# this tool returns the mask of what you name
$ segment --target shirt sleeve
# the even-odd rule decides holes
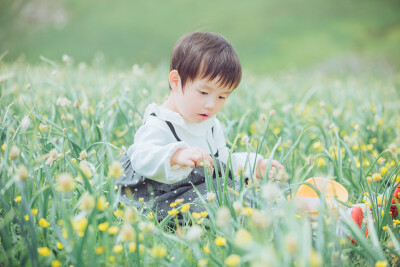
[[[231,154],[231,161],[235,178],[236,180],[240,178],[237,174],[239,170],[244,170],[244,176],[249,178],[256,173],[255,167],[257,162],[263,159],[261,155],[251,152],[236,152]],[[225,136],[224,136],[222,127],[219,121],[220,120],[216,120],[214,131],[214,138],[216,146],[218,150],[219,155],[219,159],[225,163],[227,163],[229,156],[230,151],[226,145]]]
[[[179,143],[168,128],[160,123],[166,123],[155,118],[148,118],[145,124],[140,127],[136,133],[134,144],[130,146],[127,152],[132,164],[133,169],[139,174],[147,178],[163,183],[170,184],[175,183],[186,178],[193,169],[187,166],[183,167],[178,165],[170,166],[170,157],[179,149],[187,148],[188,147],[186,143],[181,141]]]

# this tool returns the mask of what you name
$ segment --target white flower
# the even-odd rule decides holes
[[[272,117],[274,116],[276,112],[274,111],[276,110],[272,109],[269,111],[269,116]]]
[[[58,159],[58,152],[55,148],[53,149],[48,153],[46,163],[48,165],[50,165]]]
[[[22,131],[25,131],[28,127],[29,129],[30,124],[30,120],[28,116],[25,116],[21,121],[21,122],[20,126]]]
[[[71,105],[71,101],[65,97],[59,97],[56,102],[57,107],[58,106],[65,107],[69,107]]]
[[[216,220],[216,224],[220,227],[224,227],[229,225],[229,222],[231,218],[231,214],[229,209],[226,207],[220,207],[217,213]]]
[[[216,194],[213,192],[207,192],[206,198],[208,202],[212,203],[212,202],[216,200]]]
[[[203,228],[198,225],[194,225],[186,232],[185,239],[190,242],[194,242],[199,241],[203,233]]]
[[[236,214],[238,215],[242,214],[243,210],[243,207],[241,203],[242,202],[236,201],[234,202],[233,203],[233,208]]]
[[[279,197],[280,193],[280,189],[279,188],[276,184],[272,183],[268,183],[262,187],[262,195],[266,200],[271,202],[275,200]]]

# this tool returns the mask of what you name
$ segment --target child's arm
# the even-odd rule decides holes
[[[133,145],[129,147],[127,153],[131,160],[133,169],[139,174],[150,179],[163,183],[167,183],[169,184],[177,182],[187,177],[191,171],[193,169],[185,164],[179,165],[175,164],[171,165],[171,158],[179,149],[184,150],[188,149],[188,145],[184,142],[178,142],[175,138],[166,124],[161,122],[155,118],[149,117],[144,125],[139,128],[135,135],[135,141]]]
[[[255,174],[258,179],[264,177],[268,164],[268,160],[263,158],[263,156],[255,153],[240,152],[236,152],[231,154],[231,160],[234,173],[240,170],[244,170],[244,176],[250,178],[251,174]],[[220,122],[216,119],[215,132],[215,141],[220,157],[220,159],[226,163],[229,156],[229,150],[226,145],[225,138]],[[283,168],[283,166],[276,161],[272,160],[270,176],[274,174],[274,170]]]

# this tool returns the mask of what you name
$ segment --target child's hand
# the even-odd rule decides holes
[[[202,166],[203,164],[203,160],[211,166],[213,165],[213,161],[210,155],[202,149],[197,147],[193,147],[193,148],[182,149],[178,149],[172,156],[170,162],[171,166],[177,165],[182,166],[187,166],[193,168],[197,166]]]
[[[256,168],[256,177],[258,178],[262,178],[265,176],[267,165],[268,167],[269,160],[265,159],[261,159],[263,160],[259,160],[257,165]],[[274,160],[272,160],[271,163],[271,169],[269,173],[269,178],[272,178],[278,171],[279,170],[284,169],[283,165],[281,165],[278,161]]]

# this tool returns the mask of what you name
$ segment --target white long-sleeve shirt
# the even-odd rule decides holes
[[[185,166],[183,167],[178,165],[170,166],[170,158],[177,150],[192,147],[200,147],[208,153],[214,155],[218,150],[218,159],[226,164],[229,156],[229,150],[226,145],[225,138],[221,124],[215,116],[200,123],[188,123],[182,118],[180,114],[155,104],[150,104],[146,109],[144,114],[143,123],[136,133],[133,145],[128,148],[127,153],[131,161],[133,169],[139,174],[147,178],[163,183],[171,184],[179,181],[187,177],[192,170],[192,168]],[[234,171],[241,167],[245,171],[245,175],[249,177],[255,161],[259,161],[263,157],[254,153],[239,152],[231,154],[231,160]],[[170,121],[181,141],[178,142],[165,121]],[[157,116],[149,115],[153,113]]]

